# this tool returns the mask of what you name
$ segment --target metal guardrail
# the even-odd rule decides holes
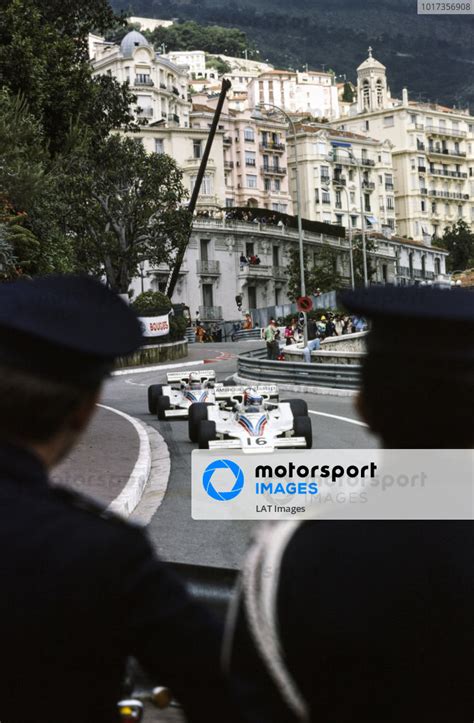
[[[246,330],[243,329],[233,332],[232,336],[232,340],[234,341],[257,340],[261,339],[261,328],[254,328],[256,329]]]
[[[266,349],[259,349],[239,354],[237,362],[237,372],[239,377],[250,380],[307,386],[352,390],[358,390],[360,386],[360,378],[361,366],[353,364],[333,364],[272,361],[266,359]]]

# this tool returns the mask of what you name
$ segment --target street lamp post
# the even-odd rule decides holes
[[[296,194],[296,205],[298,228],[299,254],[300,258],[300,274],[301,296],[306,296],[305,272],[304,265],[304,255],[303,232],[301,210],[301,187],[298,166],[298,160],[297,137],[296,128],[294,123],[290,116],[281,108],[271,103],[264,102],[260,102],[257,108],[262,108],[269,107],[274,109],[283,115],[289,124],[293,137],[294,144],[295,160]],[[304,322],[303,326],[304,346],[306,347],[308,343],[307,318],[306,313],[304,313]]]
[[[344,146],[337,146],[337,150],[341,150],[346,151],[353,164],[356,166],[358,173],[359,180],[360,202],[361,223],[362,237],[363,272],[364,278],[364,286],[368,287],[368,267],[367,262],[366,239],[365,223],[364,200],[362,186],[363,178],[361,165],[360,165],[351,149]],[[333,156],[335,161],[337,157],[336,149],[334,149]]]

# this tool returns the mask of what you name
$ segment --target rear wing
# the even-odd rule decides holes
[[[189,382],[189,377],[191,372],[168,372],[167,375],[167,384],[173,384],[180,383],[185,384]],[[216,379],[216,374],[214,370],[207,370],[204,372],[192,372],[195,378],[199,375],[199,378],[202,383],[213,381]]]
[[[215,399],[217,403],[227,401],[243,402],[244,395],[249,386],[238,385],[240,386],[217,386],[215,392]],[[252,389],[259,393],[265,401],[278,401],[279,397],[279,390],[277,385],[258,385],[256,386],[252,386]]]

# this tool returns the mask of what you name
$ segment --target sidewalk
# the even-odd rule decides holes
[[[98,408],[90,426],[81,440],[71,453],[54,471],[52,475],[53,481],[72,488],[80,493],[94,498],[108,505],[119,495],[130,476],[138,457],[139,449],[139,438],[133,426],[123,417],[102,408]]]

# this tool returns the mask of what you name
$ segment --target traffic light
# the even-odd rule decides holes
[[[238,310],[241,311],[242,309],[242,304],[243,300],[242,295],[237,295],[235,298]]]

